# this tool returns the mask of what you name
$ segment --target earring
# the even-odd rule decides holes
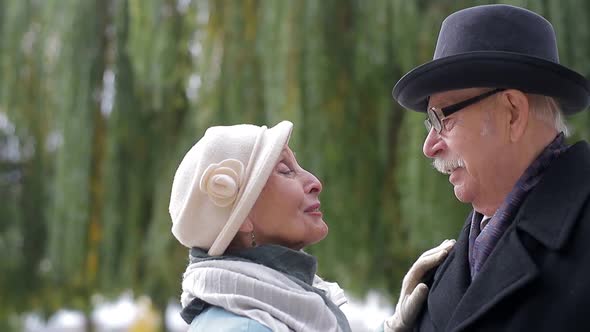
[[[251,235],[251,245],[252,247],[256,247],[257,246],[257,242],[256,241],[254,232],[252,231],[250,235]]]

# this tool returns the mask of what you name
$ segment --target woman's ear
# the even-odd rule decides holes
[[[254,229],[254,225],[250,217],[248,216],[242,224],[239,229],[239,232],[244,232],[249,233],[253,231]]]
[[[530,112],[530,107],[527,96],[521,91],[513,89],[504,91],[502,101],[504,105],[508,110],[509,128],[509,136],[511,142],[516,142],[520,140],[524,134],[528,123]]]

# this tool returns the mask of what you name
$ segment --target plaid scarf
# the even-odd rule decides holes
[[[564,134],[560,133],[540,154],[529,166],[525,171],[511,191],[485,227],[481,231],[480,226],[483,215],[474,211],[471,223],[469,238],[469,260],[472,281],[476,276],[493,250],[499,240],[514,218],[519,208],[529,192],[538,184],[549,165],[554,160],[563,152],[568,149],[564,142]]]

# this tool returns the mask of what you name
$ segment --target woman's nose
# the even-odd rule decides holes
[[[322,190],[323,187],[321,182],[315,175],[308,171],[304,171],[307,173],[307,180],[305,186],[305,192],[308,193],[312,193],[316,192],[319,194]]]

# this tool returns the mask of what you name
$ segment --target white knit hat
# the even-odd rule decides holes
[[[187,153],[178,167],[173,182],[169,210],[172,221],[172,234],[186,247],[197,247],[208,250],[209,255],[222,255],[240,228],[261,192],[277,162],[282,150],[289,139],[293,124],[288,121],[282,121],[271,129],[248,124],[212,127],[207,130],[204,135]]]

